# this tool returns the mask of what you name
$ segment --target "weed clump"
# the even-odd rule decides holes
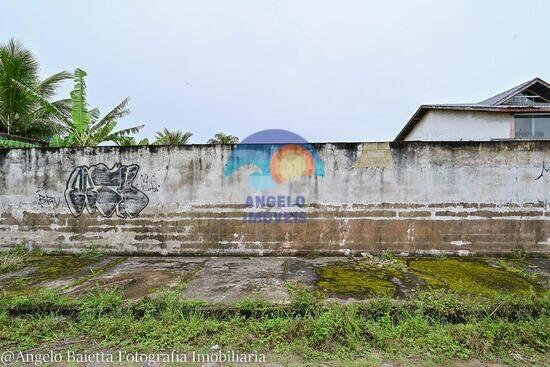
[[[26,262],[26,256],[28,251],[25,247],[21,245],[17,245],[8,251],[0,253],[0,274],[6,272],[18,270],[24,266]]]

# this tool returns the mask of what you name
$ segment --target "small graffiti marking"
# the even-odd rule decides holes
[[[47,193],[47,189],[44,183],[38,185],[36,192],[38,196],[38,205],[42,207],[58,208],[60,204],[60,198],[56,198],[52,196]]]
[[[157,182],[156,178],[154,175],[142,174],[140,175],[142,183],[141,185],[144,192],[158,192],[160,188],[160,186]]]
[[[540,175],[534,179],[537,180],[538,180],[542,178],[546,181],[548,181],[550,178],[547,176],[550,176],[550,167],[546,167],[546,165],[544,161],[543,161],[542,165],[542,169]]]

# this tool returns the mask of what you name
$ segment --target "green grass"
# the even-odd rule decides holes
[[[91,259],[98,258],[104,256],[104,254],[97,246],[92,244],[92,245],[81,252],[77,255],[77,256],[83,259]]]
[[[0,253],[0,274],[12,271],[18,270],[24,266],[26,262],[27,249],[21,245],[18,245],[6,252]]]
[[[550,349],[550,297],[548,293],[523,297],[503,296],[474,298],[447,291],[429,291],[405,301],[393,301],[388,298],[379,298],[366,303],[339,304],[322,302],[316,294],[295,285],[292,290],[293,300],[289,305],[274,304],[263,301],[244,301],[234,304],[209,304],[182,300],[173,292],[165,292],[163,296],[132,303],[124,303],[121,292],[97,288],[79,300],[56,297],[52,292],[23,297],[5,297],[0,300],[0,348],[23,349],[51,346],[69,340],[83,340],[99,349],[120,349],[130,351],[155,352],[175,349],[204,351],[217,344],[225,350],[256,351],[268,354],[268,360],[291,361],[288,365],[318,365],[325,363],[344,366],[365,365],[381,360],[416,361],[420,364],[445,365],[451,361],[477,359],[527,365],[542,365]],[[514,360],[516,354],[521,355],[525,362]]]
[[[14,291],[0,291],[0,350],[23,350],[55,347],[77,341],[76,349],[157,352],[171,349],[205,351],[216,344],[225,350],[267,353],[269,362],[279,362],[286,366],[373,366],[388,361],[401,365],[450,365],[475,360],[511,365],[545,365],[550,346],[550,293],[536,283],[538,277],[524,270],[528,260],[519,251],[514,257],[492,261],[476,259],[400,259],[386,254],[375,260],[325,264],[318,268],[319,282],[309,289],[299,283],[286,283],[292,299],[289,304],[277,304],[249,298],[232,304],[215,304],[181,299],[181,292],[186,286],[186,278],[174,289],[159,290],[154,296],[131,302],[124,299],[122,291],[98,285],[79,298],[67,298],[53,291],[34,287],[37,282],[76,274],[80,277],[73,285],[92,278],[82,269],[101,260],[95,248],[80,256],[47,256],[18,247],[0,255],[6,272],[30,267],[32,272],[9,281]],[[394,300],[395,286],[391,279],[396,278],[406,283],[412,275],[423,281],[410,298]],[[328,302],[326,296],[345,294],[370,297],[367,302],[342,304]],[[108,264],[117,264],[122,258]]]

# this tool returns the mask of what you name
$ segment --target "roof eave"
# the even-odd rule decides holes
[[[399,133],[394,140],[395,141],[403,141],[405,138],[415,126],[417,122],[421,119],[424,114],[427,107],[426,105],[421,105],[405,125],[401,131]]]

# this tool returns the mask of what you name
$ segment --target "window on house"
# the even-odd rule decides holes
[[[511,105],[533,105],[546,104],[550,104],[550,101],[533,92],[529,90],[525,90],[520,94],[514,96],[507,102],[504,104]]]
[[[550,115],[542,116],[536,116],[517,115],[515,118],[515,139],[529,139],[546,138],[550,138]]]

